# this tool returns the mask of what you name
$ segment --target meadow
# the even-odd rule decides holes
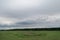
[[[0,31],[0,40],[60,40],[60,31]]]

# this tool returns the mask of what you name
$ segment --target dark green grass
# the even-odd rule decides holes
[[[60,31],[0,31],[0,40],[60,40]]]

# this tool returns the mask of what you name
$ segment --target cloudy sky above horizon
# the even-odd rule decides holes
[[[19,27],[17,28],[22,27],[33,27],[40,28],[44,28],[49,27],[47,28],[54,27],[60,27],[60,0],[0,0],[0,28],[12,28],[17,27],[15,28]]]

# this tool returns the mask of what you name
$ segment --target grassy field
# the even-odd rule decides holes
[[[0,31],[0,40],[60,40],[60,31]]]

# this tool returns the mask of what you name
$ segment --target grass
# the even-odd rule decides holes
[[[0,31],[0,40],[60,40],[60,31]]]

